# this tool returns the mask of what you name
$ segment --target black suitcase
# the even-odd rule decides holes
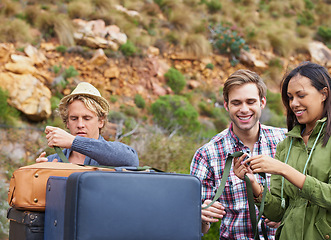
[[[69,176],[67,181],[64,220],[64,240],[114,239],[119,240],[173,240],[177,239],[184,240],[201,239],[201,184],[199,179],[191,175],[163,173],[129,172],[83,172],[81,173],[74,173]]]
[[[18,210],[14,208],[9,208],[7,212],[7,217],[10,221],[9,228],[9,240],[44,240],[44,216],[45,216],[44,212],[36,212],[30,211]]]

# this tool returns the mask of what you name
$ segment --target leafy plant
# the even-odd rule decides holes
[[[215,50],[222,54],[229,54],[234,64],[238,63],[238,57],[239,59],[241,49],[248,50],[249,50],[249,48],[246,44],[245,40],[242,35],[235,30],[235,27],[231,27],[224,24],[217,24],[219,25],[209,27],[210,33],[210,40]]]
[[[175,95],[166,95],[162,96],[151,105],[151,111],[153,115],[155,121],[158,125],[171,132],[177,130],[184,133],[193,132],[199,129],[200,125],[198,118],[198,113],[194,107],[190,104],[186,98],[181,96]]]
[[[7,100],[9,96],[8,92],[4,90],[0,87],[0,123],[4,124],[13,125],[17,122],[16,121],[20,114],[18,110],[8,104]]]
[[[143,109],[145,108],[145,104],[146,104],[144,99],[143,98],[140,94],[136,94],[134,100],[135,103],[137,107]]]
[[[202,0],[201,2],[205,4],[207,7],[209,12],[211,13],[215,13],[221,10],[222,9],[222,5],[220,1],[218,0]]]
[[[327,42],[331,41],[331,27],[325,26],[319,26],[317,32],[317,33],[321,38]]]
[[[137,51],[136,47],[135,46],[131,41],[127,41],[127,42],[121,45],[120,48],[121,52],[126,56],[130,56],[134,55]]]
[[[79,72],[71,65],[66,69],[64,71],[63,76],[66,81],[69,78],[75,77],[79,75]]]
[[[65,53],[67,49],[67,47],[62,45],[60,45],[56,47],[56,51],[61,53]]]
[[[213,70],[214,69],[214,65],[212,63],[208,63],[207,65],[206,63],[206,68]]]
[[[174,92],[174,93],[178,94],[182,91],[186,84],[186,81],[184,75],[176,69],[172,67],[165,73],[165,75],[164,76],[167,82],[167,84]]]

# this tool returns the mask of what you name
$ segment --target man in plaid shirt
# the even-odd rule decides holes
[[[220,184],[227,156],[229,154],[239,151],[246,153],[250,156],[263,154],[274,157],[277,144],[285,138],[286,129],[276,128],[267,126],[260,124],[259,120],[262,110],[266,105],[266,86],[262,79],[256,73],[249,70],[238,70],[231,75],[224,84],[223,92],[224,102],[224,107],[228,111],[231,121],[229,128],[223,131],[212,138],[210,142],[198,149],[193,158],[191,165],[191,174],[195,175],[202,181],[202,207],[207,206],[210,202]],[[226,183],[224,191],[220,198],[213,205],[206,209],[202,210],[202,232],[207,233],[210,227],[210,223],[216,222],[222,219],[220,227],[220,239],[254,239],[249,213],[248,201],[246,191],[245,182],[235,176],[231,166],[231,171]],[[273,239],[276,228],[279,224],[266,220],[266,227],[269,239]],[[263,179],[260,175],[256,174],[255,176],[259,182],[264,184]],[[269,188],[270,175],[267,175],[267,184]],[[259,231],[261,231],[261,223],[259,223]]]

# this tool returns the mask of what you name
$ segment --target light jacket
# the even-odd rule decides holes
[[[275,239],[288,240],[306,240],[331,239],[331,140],[329,140],[326,146],[322,148],[322,143],[326,127],[325,123],[306,169],[306,178],[302,190],[292,184],[284,179],[283,195],[285,199],[285,208],[281,208],[281,199],[282,177],[279,175],[272,175],[271,180],[271,191],[267,192],[265,209],[264,214],[268,219],[275,221],[281,221],[281,225],[277,230]],[[306,161],[321,128],[324,122],[326,122],[326,117],[317,122],[313,131],[309,138],[307,146],[305,144],[301,136],[301,129],[299,125],[295,126],[291,131],[286,134],[288,137],[280,143],[277,147],[275,158],[284,162],[288,153],[291,140],[293,138],[292,146],[290,152],[287,163],[298,171],[303,172]]]

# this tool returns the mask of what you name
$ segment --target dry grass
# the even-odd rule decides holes
[[[172,10],[169,16],[169,20],[171,27],[175,30],[182,32],[190,32],[190,31],[194,25],[194,16],[189,10],[184,8],[185,7],[181,7]]]
[[[0,3],[0,14],[5,16],[8,17],[9,17],[16,14],[20,12],[21,10],[20,4],[18,2],[7,0],[1,0]]]
[[[54,24],[54,29],[57,36],[61,45],[68,46],[74,46],[75,44],[73,36],[74,28],[71,20],[65,15],[61,16],[60,14],[56,20]]]
[[[210,42],[208,41],[204,35],[198,34],[191,34],[187,36],[184,42],[184,52],[185,50],[186,54],[191,55],[198,57],[207,56],[211,54],[212,52],[212,50]]]
[[[0,32],[0,42],[17,42],[30,43],[33,39],[30,33],[30,27],[27,23],[20,19],[12,19],[14,20],[8,19],[1,19]]]
[[[68,14],[70,18],[77,18],[88,19],[90,16],[94,11],[94,7],[90,0],[77,0],[70,2],[68,5]]]

